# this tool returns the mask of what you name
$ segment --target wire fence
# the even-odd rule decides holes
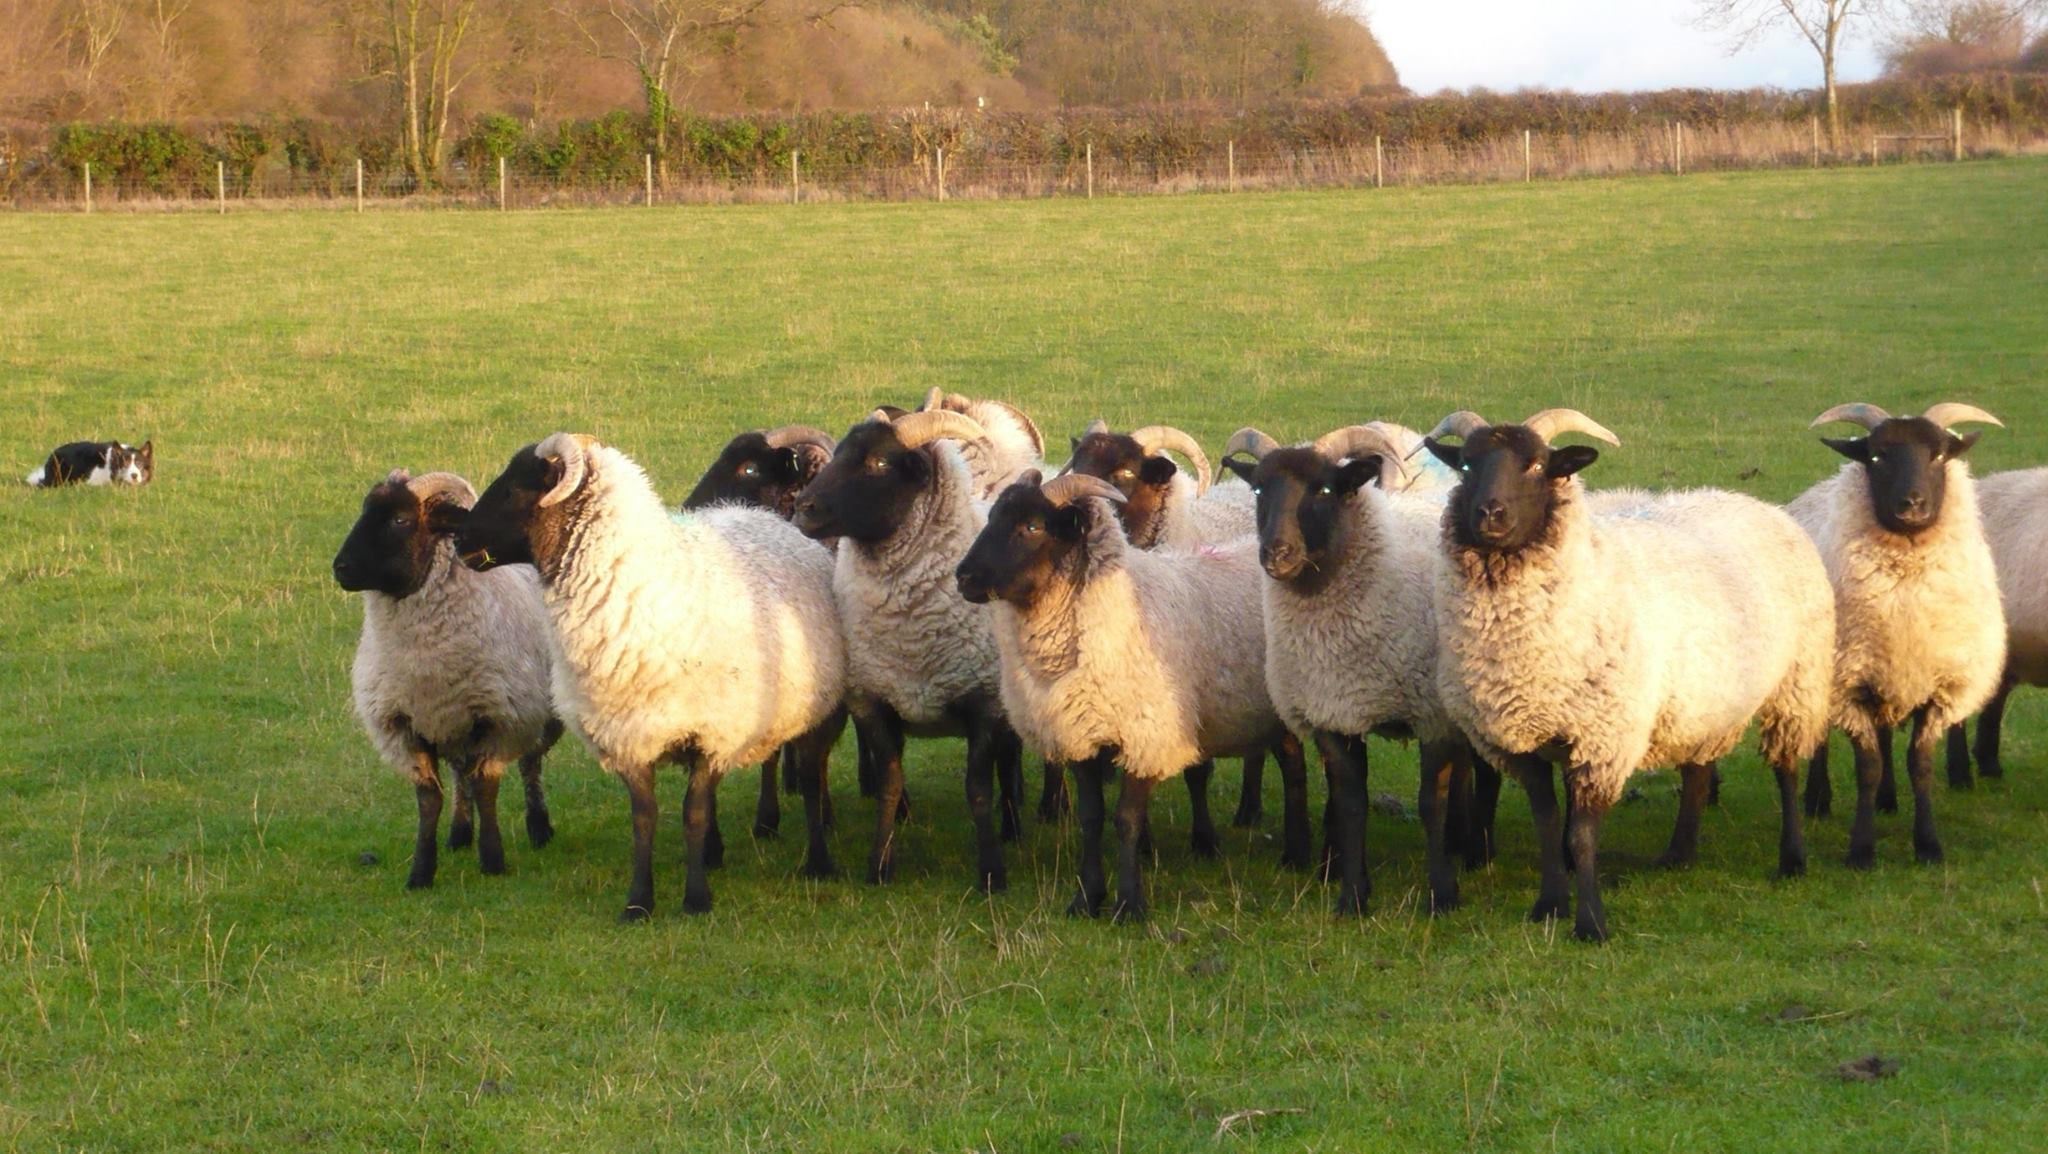
[[[631,176],[563,178],[540,165],[501,158],[495,166],[452,164],[433,188],[422,191],[405,172],[354,165],[311,173],[278,163],[239,171],[219,162],[211,173],[152,179],[95,179],[91,169],[41,172],[13,182],[3,203],[15,209],[55,211],[218,211],[315,206],[339,209],[517,209],[588,206],[1016,199],[1569,180],[1624,175],[1927,162],[2035,151],[2044,140],[2000,124],[1966,125],[1959,110],[1935,122],[1867,126],[1842,149],[1829,149],[1818,121],[1693,127],[1675,121],[1626,132],[1575,134],[1535,133],[1458,143],[1386,141],[1324,149],[1240,151],[1234,143],[1177,156],[1140,159],[1099,154],[1089,145],[1056,157],[1021,159],[983,152],[935,150],[905,161],[867,164],[815,163],[800,151],[741,170],[660,173],[650,155]]]

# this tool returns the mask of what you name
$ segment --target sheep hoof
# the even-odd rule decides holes
[[[807,858],[800,870],[801,877],[816,880],[829,880],[838,878],[841,874],[839,870],[828,856],[816,859]]]
[[[1944,853],[1942,847],[1938,841],[1930,840],[1926,842],[1916,842],[1915,849],[1917,861],[1922,864],[1940,864],[1944,859]]]
[[[894,865],[892,860],[879,863],[871,862],[868,873],[868,882],[873,885],[883,885],[890,884],[894,879]]]
[[[422,875],[416,873],[408,878],[406,886],[407,890],[417,890],[428,889],[433,886],[434,880],[432,874]]]
[[[630,924],[645,921],[651,916],[651,912],[648,908],[637,905],[628,905],[619,916],[619,921],[623,924]]]
[[[1527,919],[1532,922],[1540,922],[1563,917],[1569,913],[1569,900],[1561,898],[1540,898],[1532,907]]]
[[[1600,921],[1582,918],[1574,926],[1573,936],[1579,941],[1598,944],[1607,942],[1609,936],[1606,927]]]
[[[712,895],[708,892],[692,893],[686,893],[682,905],[683,911],[690,915],[700,915],[709,913],[713,907]]]
[[[1429,914],[1433,917],[1438,917],[1450,914],[1456,910],[1460,903],[1460,895],[1453,889],[1446,892],[1440,893],[1433,891],[1431,895]]]
[[[1119,901],[1113,912],[1112,919],[1116,924],[1125,925],[1143,924],[1147,919],[1149,910],[1147,904],[1141,901],[1135,902],[1123,902]]]
[[[464,849],[470,846],[473,840],[473,828],[469,823],[450,826],[447,842],[447,847],[452,850]]]
[[[527,829],[530,845],[535,848],[542,848],[551,841],[555,832],[550,822],[544,819],[538,822],[528,821]]]
[[[1784,879],[1803,877],[1807,871],[1807,863],[1805,857],[1801,855],[1796,857],[1782,857],[1777,877]]]
[[[769,823],[757,820],[753,827],[753,836],[757,839],[774,839],[779,837],[779,824]]]
[[[1245,829],[1254,829],[1261,826],[1263,819],[1262,809],[1257,807],[1246,807],[1238,810],[1231,819],[1231,824],[1234,828]]]
[[[1366,912],[1366,900],[1359,894],[1347,892],[1340,894],[1335,903],[1334,915],[1340,918],[1362,917]]]
[[[983,874],[979,880],[978,890],[982,893],[988,895],[1005,893],[1009,889],[1005,872],[991,872]]]
[[[1996,759],[1988,759],[1980,758],[1978,766],[1978,776],[1988,779],[1993,778],[2000,778],[2004,776],[2001,762]]]
[[[1878,812],[1886,814],[1896,814],[1899,808],[1896,793],[1880,790],[1876,797],[1875,807]]]
[[[1067,916],[1081,918],[1094,918],[1099,916],[1103,899],[1099,897],[1091,900],[1085,892],[1076,896],[1070,903],[1066,911]]]
[[[1191,853],[1197,858],[1205,860],[1213,860],[1221,856],[1217,838],[1212,834],[1205,835],[1197,834],[1191,838]]]
[[[1866,871],[1871,870],[1875,863],[1875,850],[1873,845],[1856,846],[1852,845],[1846,859],[1846,865],[1852,869]]]
[[[499,856],[482,861],[480,868],[481,873],[488,876],[502,876],[508,871],[503,856]]]
[[[1696,852],[1673,850],[1669,850],[1655,859],[1653,864],[1658,868],[1669,869],[1683,869],[1691,867],[1696,861]]]

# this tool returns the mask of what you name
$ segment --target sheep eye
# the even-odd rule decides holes
[[[1113,479],[1121,483],[1127,483],[1131,481],[1135,478],[1135,473],[1129,469],[1119,469],[1114,474]]]
[[[740,471],[740,475],[750,478],[758,477],[760,471],[758,465],[753,462],[748,462],[741,467]]]
[[[1333,487],[1327,484],[1320,487],[1319,494],[1326,497],[1333,495]]]
[[[1037,519],[1033,519],[1022,523],[1019,531],[1026,536],[1036,536],[1043,532],[1043,522]]]
[[[408,514],[397,514],[392,517],[390,523],[392,527],[402,529],[409,528],[412,523],[412,517]]]
[[[1251,490],[1255,497],[1262,495],[1263,487],[1259,485],[1251,485]]]
[[[872,457],[867,461],[866,470],[869,474],[878,475],[885,473],[889,470],[889,463],[885,457]]]

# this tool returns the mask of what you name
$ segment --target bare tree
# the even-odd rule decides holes
[[[400,158],[416,187],[429,187],[438,177],[442,166],[449,116],[457,94],[476,68],[464,55],[464,48],[475,29],[480,0],[336,0],[339,16],[369,76],[390,79],[395,103]]]
[[[168,118],[180,110],[188,77],[186,56],[176,27],[192,7],[192,0],[145,0],[143,14],[148,22],[152,96],[152,114],[159,118]]]
[[[1817,51],[1822,68],[1830,148],[1840,148],[1840,123],[1836,76],[1837,53],[1845,30],[1852,18],[1875,14],[1887,4],[1887,0],[1697,0],[1700,28],[1727,34],[1731,53],[1743,50],[1774,29],[1790,25]]]
[[[83,99],[89,104],[94,100],[104,64],[119,36],[126,18],[126,9],[116,0],[77,0],[70,14],[67,30],[78,53],[78,65]]]
[[[673,97],[679,72],[695,65],[695,54],[714,38],[735,32],[751,23],[768,0],[584,0],[563,5],[559,10],[578,25],[592,52],[600,58],[622,61],[634,69],[644,96],[651,149],[659,176],[666,182],[670,128],[676,109]]]

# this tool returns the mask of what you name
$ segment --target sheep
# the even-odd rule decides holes
[[[983,436],[957,445],[975,478],[980,498],[990,499],[1021,472],[1041,466],[1045,440],[1035,423],[1019,409],[1005,402],[986,399],[973,399],[931,387],[918,411],[946,411],[966,416],[980,426]]]
[[[1197,441],[1184,431],[1168,426],[1146,426],[1125,434],[1114,433],[1100,418],[1089,425],[1081,437],[1071,439],[1072,457],[1060,472],[1096,476],[1117,487],[1127,498],[1117,509],[1127,538],[1138,548],[1195,548],[1243,537],[1256,531],[1251,490],[1239,483],[1212,487],[1210,463]],[[1247,756],[1243,764],[1239,802],[1231,824],[1241,828],[1257,827],[1263,818],[1262,791],[1264,751]],[[1207,788],[1213,764],[1189,769],[1188,786],[1196,805],[1198,834],[1207,824]],[[1057,775],[1048,766],[1048,808],[1055,816],[1064,795],[1057,792]],[[1192,477],[1165,453],[1178,452],[1194,467]]]
[[[1124,494],[1099,478],[1074,473],[1045,482],[1029,471],[1001,494],[956,572],[960,592],[971,602],[991,603],[1001,661],[1001,699],[1022,738],[1047,759],[1071,766],[1081,829],[1080,890],[1068,913],[1096,917],[1108,896],[1100,852],[1104,820],[1103,782],[1114,765],[1124,772],[1116,822],[1120,846],[1116,917],[1142,920],[1147,910],[1139,861],[1152,791],[1159,781],[1207,759],[1273,746],[1286,732],[1266,690],[1256,542],[1252,539],[1194,551],[1143,551],[1129,545],[1113,507]],[[1306,856],[1308,833],[1305,806],[1289,805],[1287,837]],[[1282,774],[1299,782],[1304,773],[1297,746]]]
[[[1389,470],[1401,474],[1404,454],[1421,438],[1395,439],[1384,425],[1340,427],[1308,444],[1285,448],[1257,429],[1242,429],[1232,437],[1223,463],[1258,495],[1259,561],[1268,578],[1263,584],[1266,680],[1273,704],[1290,729],[1318,745],[1333,786],[1339,915],[1362,913],[1371,887],[1362,854],[1367,804],[1366,735],[1421,739],[1422,774],[1418,805],[1427,838],[1431,913],[1448,912],[1458,903],[1457,877],[1447,855],[1446,819],[1452,797],[1463,796],[1472,767],[1472,748],[1451,722],[1436,686],[1437,638],[1433,593],[1442,499],[1381,491]],[[1500,776],[1481,763],[1482,832],[1489,829]],[[1483,862],[1484,835],[1459,838],[1473,865]]]
[[[824,432],[807,426],[791,425],[740,433],[731,439],[680,506],[685,512],[722,504],[745,505],[768,509],[787,520],[792,515],[797,495],[829,458],[836,443]],[[776,763],[782,764],[783,787],[793,791],[799,789],[797,760],[785,749],[763,763],[753,830],[756,837],[774,837],[779,833],[780,809]],[[822,788],[827,825],[834,821],[829,786]],[[711,824],[718,825],[714,808]]]
[[[591,436],[560,432],[518,451],[484,493],[456,536],[463,562],[480,572],[519,562],[537,566],[557,657],[552,688],[557,708],[606,769],[619,777],[629,793],[633,829],[633,869],[622,921],[641,921],[654,911],[655,768],[666,761],[690,774],[684,817],[689,861],[683,907],[688,914],[709,912],[713,899],[705,872],[722,858],[709,822],[717,784],[734,767],[761,762],[782,745],[796,743],[810,840],[802,872],[811,878],[832,876],[820,795],[824,761],[844,725],[845,657],[831,595],[831,556],[770,511],[743,507],[716,507],[671,518],[642,470],[626,455]]]
[[[1975,487],[1963,457],[1981,434],[1955,435],[1949,427],[1962,422],[2000,423],[1976,406],[1944,402],[1915,417],[1894,418],[1876,406],[1858,403],[1835,406],[1815,419],[1811,428],[1843,420],[1863,425],[1868,437],[1821,440],[1848,460],[1835,475],[1807,489],[1787,509],[1811,537],[1828,567],[1839,621],[1835,649],[1833,724],[1847,735],[1855,756],[1859,795],[1847,859],[1852,868],[1869,869],[1875,862],[1875,811],[1882,772],[1879,728],[1914,721],[1906,760],[1915,796],[1914,843],[1918,861],[1939,862],[1944,855],[1933,822],[1931,787],[1933,748],[1952,724],[1979,710],[1995,693],[2005,661],[2006,630],[1995,566],[1979,513]],[[1826,813],[1831,791],[1824,748],[1815,758],[1806,794],[1809,813]]]
[[[2048,686],[2048,584],[2041,575],[2048,572],[2048,467],[1991,474],[1975,482],[1984,532],[1995,563],[2006,626],[2007,647],[2004,667],[1997,688],[1980,715],[1974,751],[1979,771],[1986,779],[2004,776],[1999,752],[2003,715],[2008,697],[2018,685]],[[1971,752],[1961,720],[1948,733],[1948,764],[1951,786],[1966,787],[1971,783]]]
[[[1638,766],[1681,764],[1688,802],[1704,801],[1708,764],[1736,746],[1752,717],[1761,717],[1763,754],[1778,778],[1781,810],[1779,874],[1803,874],[1806,856],[1796,792],[1799,764],[1825,741],[1834,635],[1832,592],[1819,554],[1785,511],[1743,495],[1707,489],[1658,494],[1626,493],[1590,502],[1576,474],[1598,459],[1592,447],[1550,445],[1557,435],[1578,431],[1615,445],[1615,435],[1579,412],[1553,408],[1519,425],[1492,426],[1468,411],[1447,417],[1423,444],[1462,477],[1443,513],[1433,596],[1438,632],[1437,686],[1446,711],[1481,756],[1519,779],[1529,794],[1542,856],[1542,885],[1532,920],[1562,915],[1570,906],[1550,762],[1560,763],[1570,799],[1569,836],[1580,901],[1573,930],[1580,939],[1604,940],[1608,929],[1597,877],[1598,826]],[[1672,857],[1696,834],[1697,806],[1688,803],[1673,837]]]
[[[553,832],[542,786],[542,759],[563,731],[551,708],[548,627],[536,575],[529,566],[476,575],[457,562],[452,534],[477,496],[466,480],[444,471],[413,477],[399,468],[367,492],[360,515],[331,564],[342,589],[363,594],[364,622],[351,673],[356,712],[381,757],[414,783],[418,810],[417,838],[408,888],[431,887],[437,868],[436,838],[444,794],[438,764],[446,761],[456,782],[457,801],[448,839],[451,850],[468,846],[472,832],[468,806],[473,797],[481,827],[478,847],[482,873],[502,874],[505,866],[496,805],[502,769],[516,760],[525,782],[527,836],[535,848],[547,844]]]
[[[977,421],[951,409],[939,408],[892,417],[879,409],[840,439],[834,456],[799,497],[793,523],[808,537],[840,539],[832,583],[845,640],[855,723],[881,774],[876,836],[869,860],[869,881],[880,885],[894,878],[896,824],[903,792],[903,736],[965,736],[969,748],[964,787],[977,841],[976,885],[988,893],[1007,889],[1007,876],[994,821],[992,778],[1000,767],[1006,795],[1000,814],[1006,837],[1018,829],[1015,794],[1021,746],[1004,716],[998,686],[996,649],[987,610],[968,604],[953,585],[952,571],[986,518],[966,446],[986,454],[989,436]]]

